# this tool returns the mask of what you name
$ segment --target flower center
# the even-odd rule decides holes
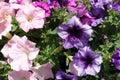
[[[85,62],[85,64],[86,66],[90,64],[92,64],[93,60],[93,58],[89,55],[87,55],[86,58],[81,59]]]
[[[79,26],[72,26],[74,27],[68,30],[68,31],[72,37],[80,38],[83,33],[83,31],[80,27],[79,29]]]
[[[91,57],[87,57],[89,58],[86,58],[86,64],[92,64],[93,59]]]
[[[29,16],[27,19],[28,22],[31,22],[32,20],[31,16],[30,18]]]
[[[22,79],[20,80],[27,80],[26,77],[22,77]]]
[[[96,2],[98,2],[98,0],[93,0]]]
[[[68,1],[69,0],[58,0],[58,3],[62,6],[66,6]]]
[[[6,19],[8,18],[8,13],[6,11],[3,16],[5,20]]]

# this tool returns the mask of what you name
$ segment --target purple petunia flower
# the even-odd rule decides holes
[[[117,48],[116,50],[116,54],[113,54],[112,57],[112,63],[114,63],[114,64],[116,68],[116,69],[120,70],[120,48]]]
[[[47,5],[48,3],[50,10],[51,8],[56,9],[60,8],[60,6],[58,2],[56,1],[58,0],[47,0]]]
[[[62,43],[64,48],[67,49],[71,48],[76,47],[76,48],[83,47],[86,45],[88,45],[87,42],[88,44],[88,40],[91,36],[93,31],[90,26],[86,24],[84,25],[82,24],[76,16],[72,16],[74,17],[70,18],[66,24],[61,24],[58,28],[58,34],[62,39]]]
[[[92,6],[92,8],[90,12],[90,15],[95,18],[94,22],[90,25],[93,26],[94,26],[94,27],[101,23],[102,22],[104,22],[105,10],[103,8],[99,8]]]
[[[68,0],[57,0],[60,5],[62,6],[66,6],[66,5],[68,2]]]
[[[96,75],[100,70],[100,66],[102,62],[102,58],[101,54],[98,54],[94,52],[88,47],[87,46],[82,49],[78,49],[80,50],[75,54],[73,58],[73,62],[71,62],[69,66],[70,72],[78,76],[94,75]]]
[[[58,71],[56,75],[56,79],[54,80],[78,80],[77,76],[68,74],[64,72],[61,70],[59,71]]]
[[[59,8],[63,7],[67,7],[69,11],[74,11],[76,6],[76,0],[47,0],[47,2],[50,8],[56,9]]]
[[[95,18],[91,17],[86,9],[87,8],[83,5],[79,5],[76,9],[77,13],[77,17],[79,17],[80,21],[84,24],[92,25],[91,24],[93,23],[94,19]]]
[[[120,14],[120,5],[116,3],[117,4],[112,4],[112,9],[116,11]]]
[[[49,17],[51,12],[47,3],[40,1],[41,2],[37,1],[36,1],[32,3],[34,4],[33,5],[36,7],[40,7],[45,10],[45,17]]]
[[[75,4],[76,0],[47,0],[48,3],[52,3],[53,1],[57,1],[60,5],[61,6],[66,6],[70,4],[72,5],[74,4],[77,5]],[[71,3],[72,1],[72,4]]]
[[[98,8],[102,8],[105,9],[105,6],[110,6],[108,5],[112,3],[112,0],[90,0],[91,5],[93,6],[93,5]]]
[[[110,5],[111,7],[112,1],[113,0],[90,0],[91,6],[91,11],[90,12],[91,16],[95,18],[95,20],[92,24],[93,27],[95,27],[102,22],[104,22],[105,13],[108,8],[109,10]]]
[[[104,0],[89,0],[92,6],[94,5],[94,6],[99,8],[103,8],[103,4],[104,6],[103,1]]]

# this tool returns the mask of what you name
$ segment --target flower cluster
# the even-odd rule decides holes
[[[42,77],[43,80],[48,78],[52,78],[53,76],[51,69],[51,64],[49,63],[47,63],[43,65],[38,65],[35,67],[32,66],[33,61],[38,54],[39,50],[39,49],[35,47],[36,43],[29,41],[26,36],[20,37],[16,35],[14,35],[11,40],[8,40],[10,41],[6,44],[4,46],[1,51],[3,54],[5,58],[6,56],[7,60],[7,61],[10,65],[12,70],[13,70],[8,77],[9,80],[17,80],[17,78],[21,79],[24,78],[30,80],[36,80],[36,78],[39,78],[41,80]],[[30,72],[29,71],[29,70],[33,71],[33,74]],[[48,72],[50,73],[47,73]],[[45,74],[46,73],[48,74]]]
[[[98,52],[91,48],[95,45],[93,45],[89,44],[91,39],[95,39],[95,34],[94,36],[95,29],[100,28],[99,25],[104,23],[108,14],[109,11],[112,10],[118,12],[119,15],[120,13],[120,7],[119,3],[116,2],[111,0],[89,0],[90,5],[89,9],[89,11],[87,6],[85,5],[83,0],[4,0],[0,1],[0,27],[1,25],[0,34],[0,40],[6,40],[6,42],[2,44],[1,52],[6,59],[7,59],[7,63],[3,64],[5,65],[9,64],[11,71],[8,72],[8,80],[44,80],[48,79],[61,80],[76,80],[80,79],[78,77],[82,78],[84,76],[95,76],[100,73],[102,64],[103,62],[104,56],[103,54]],[[120,48],[116,48],[116,54],[112,54],[111,58],[111,62],[115,65],[116,69],[120,70]],[[55,55],[57,54],[54,53],[63,53],[56,56]],[[56,64],[51,60],[55,59]],[[57,15],[60,18],[55,19]],[[43,54],[46,57],[42,57]],[[47,62],[43,60],[48,60]],[[55,65],[57,65],[57,69],[56,67]],[[101,51],[105,52],[104,50]],[[58,61],[56,59],[57,57]],[[50,35],[52,34],[53,36]],[[50,46],[45,46],[48,45]],[[63,60],[65,59],[66,61]],[[62,61],[62,65],[61,64]]]

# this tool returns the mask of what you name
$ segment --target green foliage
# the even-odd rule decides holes
[[[120,47],[120,27],[119,23],[120,25],[120,19],[119,21],[120,17],[119,14],[114,11],[110,10],[109,9],[108,14],[105,18],[105,22],[103,23],[99,26],[95,28],[92,29],[94,29],[94,33],[92,39],[90,41],[90,45],[93,49],[95,51],[102,54],[103,58],[103,62],[101,67],[101,71],[98,75],[100,80],[101,78],[102,80],[102,78],[106,80],[119,80],[118,76],[119,72],[119,71],[116,70],[114,65],[111,62],[111,58],[112,54],[114,54],[116,50],[116,48]],[[97,78],[93,79],[95,78],[92,79],[97,80]],[[91,79],[86,79],[89,80]]]

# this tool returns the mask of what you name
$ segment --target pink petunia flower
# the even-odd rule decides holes
[[[8,80],[37,80],[33,75],[31,72],[27,71],[11,71],[8,76]]]
[[[42,28],[44,24],[45,20],[44,17],[45,19],[45,10],[41,9],[43,8],[38,7],[34,7],[34,6],[30,4],[28,5],[21,6],[21,7],[18,11],[16,15],[16,18],[20,25],[20,28],[26,32],[27,32],[32,29],[35,29]]]
[[[48,63],[41,65],[37,65],[37,66],[32,68],[33,73],[35,77],[36,77],[40,80],[44,80],[49,78],[53,78],[53,74],[51,69],[52,67],[52,65],[49,61]]]
[[[4,46],[1,51],[3,53],[4,57],[8,58],[8,60],[7,60],[13,70],[19,71],[20,70],[29,70],[31,68],[32,64],[32,62],[37,55],[38,55],[39,49],[35,47],[36,44],[35,43],[30,41],[31,40],[28,40],[26,36],[22,37],[20,37],[16,35],[14,35],[10,41],[6,44]]]
[[[9,0],[9,2],[14,9],[19,9],[22,5],[31,4],[32,2],[32,0]]]
[[[33,1],[33,5],[36,7],[39,7],[45,10],[45,17],[49,17],[51,12],[47,3],[40,1],[36,1],[34,3]]]
[[[2,36],[6,36],[9,31],[11,31],[11,26],[12,16],[14,16],[14,11],[8,3],[4,2],[0,2],[0,39],[2,39]],[[4,7],[3,8],[3,6],[4,6]]]

